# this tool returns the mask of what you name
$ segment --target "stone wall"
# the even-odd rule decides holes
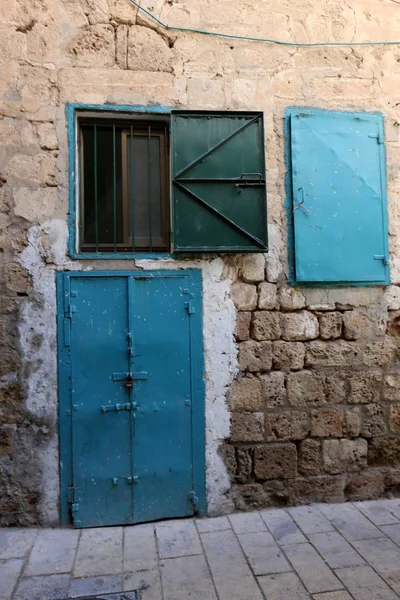
[[[147,268],[197,266],[202,269],[206,293],[204,331],[206,352],[207,488],[210,510],[214,514],[236,507],[375,496],[399,492],[400,455],[397,341],[400,334],[400,135],[400,47],[286,47],[163,30],[126,0],[3,0],[0,6],[0,522],[4,524],[57,524],[59,499],[56,337],[54,273],[59,270]],[[67,254],[68,156],[65,103],[152,105],[215,110],[259,110],[265,112],[270,248],[267,256],[202,258],[191,261],[71,261]],[[293,290],[287,286],[288,263],[284,179],[285,175],[283,117],[286,107],[296,105],[383,112],[385,116],[389,199],[391,284],[388,288]],[[142,0],[142,5],[164,21],[174,25],[301,42],[397,39],[400,31],[400,6],[390,0],[361,0],[355,4],[336,0],[232,0]],[[233,300],[237,308],[237,348],[233,334],[235,322]]]

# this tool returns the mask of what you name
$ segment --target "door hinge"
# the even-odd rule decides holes
[[[374,260],[381,260],[385,266],[388,266],[389,264],[389,260],[387,256],[385,255],[374,255]]]
[[[186,302],[185,303],[185,307],[189,315],[193,314],[195,313],[195,309],[193,305],[192,301],[188,301]]]
[[[191,490],[188,495],[189,499],[193,507],[195,515],[196,514],[198,514],[199,510],[198,506],[199,500],[194,490]]]

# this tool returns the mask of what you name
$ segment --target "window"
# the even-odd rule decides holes
[[[288,154],[290,158],[288,178],[288,192],[291,200],[289,217],[292,227],[291,262],[293,282],[304,284],[324,283],[331,284],[386,284],[389,280],[385,164],[383,118],[378,114],[340,112],[317,110],[290,109],[287,114]]]
[[[76,109],[78,152],[77,165],[79,175],[72,206],[71,235],[74,247],[72,254],[77,256],[100,257],[145,252],[264,252],[267,246],[266,194],[263,119],[262,113],[179,111],[151,116],[145,113],[95,112]]]

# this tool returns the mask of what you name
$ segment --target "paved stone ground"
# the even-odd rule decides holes
[[[211,519],[166,521],[144,525],[80,530],[64,529],[0,529],[0,600],[52,600],[140,589],[139,597],[143,600],[392,600],[400,598],[400,499],[330,505],[318,505],[235,514]]]

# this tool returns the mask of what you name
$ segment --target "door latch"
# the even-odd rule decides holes
[[[124,385],[125,389],[129,391],[132,390],[133,386],[133,381],[132,374],[130,373],[128,373],[125,379]]]

